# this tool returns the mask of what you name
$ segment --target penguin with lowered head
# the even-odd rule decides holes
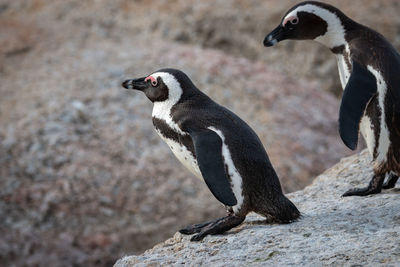
[[[261,142],[255,132],[242,120],[232,112],[216,103],[196,87],[185,73],[176,69],[162,69],[145,77],[127,80],[121,85],[125,88],[142,91],[153,104],[152,119],[155,130],[170,148],[178,160],[197,177],[203,179],[211,192],[227,209],[228,216],[208,222],[189,226],[179,231],[184,234],[196,234],[190,240],[198,241],[209,235],[221,234],[242,223],[249,212],[253,211],[264,216],[270,221],[281,223],[289,223],[299,218],[300,213],[294,204],[283,194],[278,177]]]
[[[336,55],[340,79],[344,92],[342,98],[339,114],[339,133],[346,146],[353,150],[357,147],[359,130],[366,141],[369,152],[372,156],[374,174],[367,187],[353,189],[345,192],[343,196],[363,196],[380,193],[382,189],[394,188],[400,174],[400,55],[392,45],[379,33],[351,19],[335,7],[324,3],[313,1],[307,1],[298,4],[289,9],[283,17],[280,24],[264,38],[264,45],[268,47],[286,39],[301,40],[314,40],[328,47]],[[387,183],[383,182],[387,176]]]

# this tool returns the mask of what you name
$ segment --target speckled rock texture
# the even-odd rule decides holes
[[[257,215],[248,216],[245,223],[223,235],[206,237],[202,242],[197,243],[188,241],[190,237],[177,233],[171,238],[138,256],[131,256],[120,259],[114,266],[118,267],[141,266],[291,266],[400,266],[400,189],[396,188],[383,191],[383,193],[366,197],[352,197],[342,198],[341,194],[351,187],[359,187],[367,184],[372,174],[370,158],[366,150],[359,155],[343,159],[339,163],[316,178],[312,184],[303,190],[287,195],[297,206],[304,216],[298,221],[288,225],[267,224],[263,223],[263,218]]]

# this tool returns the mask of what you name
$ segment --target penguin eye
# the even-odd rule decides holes
[[[146,82],[150,80],[150,82],[153,87],[157,86],[158,82],[157,81],[154,77],[150,76],[146,77],[145,80]]]
[[[298,24],[299,20],[296,16],[295,19],[294,17],[291,21],[290,20],[291,24],[296,25],[294,24]]]

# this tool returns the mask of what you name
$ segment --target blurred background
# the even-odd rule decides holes
[[[352,154],[340,141],[337,128],[337,118],[341,89],[335,59],[328,49],[310,41],[302,42],[286,41],[273,48],[264,48],[262,42],[265,35],[279,23],[283,14],[297,1],[283,0],[255,1],[135,0],[57,0],[0,0],[0,266],[111,266],[120,256],[139,253],[170,236],[183,226],[224,215],[224,208],[214,198],[205,185],[181,165],[153,130],[151,119],[152,104],[140,93],[123,89],[120,84],[124,79],[144,76],[162,67],[172,67],[184,70],[200,89],[247,121],[260,137],[287,193],[304,188],[320,173],[337,162],[341,157]],[[399,49],[400,45],[400,2],[387,0],[366,0],[350,1],[325,1],[333,3],[352,18],[381,32]]]

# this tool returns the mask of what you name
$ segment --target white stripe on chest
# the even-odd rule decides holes
[[[232,159],[230,152],[225,142],[225,137],[222,132],[214,127],[211,126],[207,128],[218,134],[218,135],[222,140],[222,154],[224,158],[224,163],[226,164],[227,168],[228,174],[231,179],[232,190],[237,200],[237,205],[233,206],[232,208],[235,213],[239,211],[243,202],[244,196],[243,198],[242,191],[242,178],[235,166]]]
[[[375,76],[377,84],[378,94],[378,101],[379,107],[381,111],[381,117],[379,118],[380,122],[379,145],[377,150],[378,154],[376,159],[378,162],[382,162],[386,161],[387,157],[387,153],[389,149],[390,144],[389,135],[389,131],[386,123],[385,104],[385,99],[387,91],[387,85],[383,77],[380,72],[371,66],[367,66],[368,70]]]
[[[338,54],[336,55],[337,59],[337,62],[339,74],[340,79],[343,90],[344,89],[350,77],[351,71],[346,63],[346,60],[344,55],[342,54]],[[345,49],[348,50],[348,46],[346,44]],[[350,58],[349,60],[348,58],[348,62],[351,62]],[[349,55],[349,53],[346,54]]]

